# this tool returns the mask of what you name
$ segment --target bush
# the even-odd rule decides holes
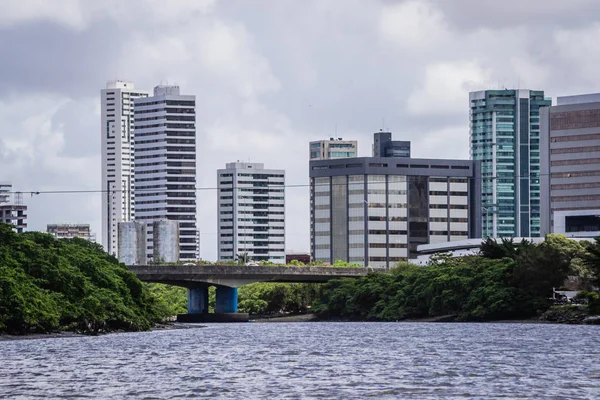
[[[158,298],[114,257],[104,252],[101,246],[82,239],[56,239],[49,235],[37,232],[15,234],[9,225],[0,223],[0,332],[20,334],[68,329],[92,334],[117,330],[137,331],[150,329],[153,324],[171,314],[171,306],[165,306],[166,300]]]

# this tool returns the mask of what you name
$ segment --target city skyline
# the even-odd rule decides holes
[[[7,61],[0,67],[0,121],[4,127],[0,140],[0,181],[10,181],[18,191],[75,190],[97,190],[100,186],[100,89],[109,79],[124,79],[145,90],[160,82],[179,84],[198,99],[198,188],[212,188],[198,214],[202,258],[217,260],[216,170],[232,159],[260,162],[285,170],[288,185],[307,185],[287,190],[286,247],[309,250],[309,206],[307,142],[338,136],[362,142],[358,156],[370,156],[371,134],[380,129],[393,131],[396,140],[411,140],[413,153],[425,158],[468,158],[468,91],[520,86],[542,90],[551,97],[600,92],[600,84],[595,72],[595,44],[586,39],[597,32],[592,16],[600,10],[600,5],[582,0],[577,8],[561,2],[545,2],[542,8],[520,2],[485,6],[469,1],[452,9],[440,2],[347,2],[343,10],[334,2],[274,5],[251,7],[243,3],[197,2],[173,5],[168,11],[146,7],[139,1],[128,2],[118,15],[105,6],[73,1],[63,9],[47,6],[17,12],[18,2],[9,2],[0,20],[3,39],[0,44]],[[55,220],[91,224],[93,232],[101,232],[101,194],[84,194],[23,196],[29,208],[29,229],[42,231]],[[278,150],[283,148],[298,149],[297,157]],[[132,25],[132,13],[142,22]]]

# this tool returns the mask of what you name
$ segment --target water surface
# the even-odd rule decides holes
[[[118,334],[95,337],[25,340],[0,342],[0,396],[7,398],[189,398],[198,397],[246,399],[251,398],[329,398],[333,399],[398,398],[436,399],[443,398],[511,398],[600,399],[600,326],[584,326],[523,324],[356,323],[308,323],[207,324],[207,328]]]

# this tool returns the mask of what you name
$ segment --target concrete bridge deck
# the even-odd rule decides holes
[[[311,267],[259,266],[220,265],[135,265],[127,267],[142,281],[167,284],[188,288],[188,314],[178,315],[178,320],[184,322],[235,322],[248,321],[248,314],[238,313],[238,287],[247,284],[255,282],[278,282],[319,283],[340,278],[358,278],[365,275],[373,269],[366,268]],[[209,315],[209,295],[208,286],[216,286],[215,313]]]
[[[302,266],[298,267],[274,266],[209,265],[136,265],[128,267],[142,281],[149,282],[162,283],[190,288],[200,287],[207,284],[231,287],[236,287],[255,282],[289,282],[320,283],[339,278],[357,278],[365,275],[372,269],[368,268],[357,268]]]

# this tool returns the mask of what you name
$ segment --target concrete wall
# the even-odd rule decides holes
[[[155,221],[153,224],[153,258],[155,263],[164,262],[179,262],[179,221],[164,220],[162,221]]]
[[[144,224],[139,222],[120,222],[118,225],[118,253],[119,261],[128,265],[143,265],[147,264],[146,249],[146,229]]]

